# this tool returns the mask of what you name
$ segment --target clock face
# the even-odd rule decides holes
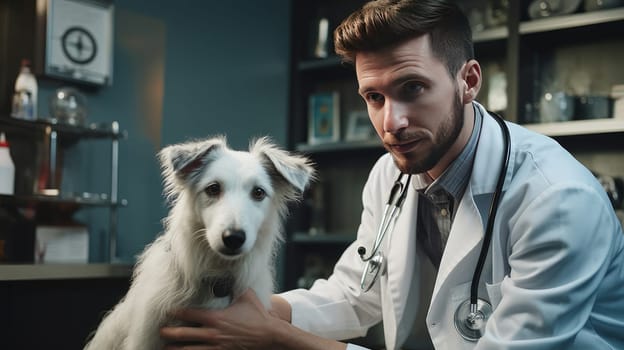
[[[97,56],[97,44],[93,35],[87,30],[84,28],[75,26],[67,29],[62,35],[61,42],[63,52],[69,60],[77,64],[88,64]]]
[[[45,69],[45,74],[51,77],[73,81],[99,85],[108,85],[112,84],[113,50],[113,12],[114,6],[109,2],[86,0],[48,0],[48,7],[46,22],[46,39],[45,48],[46,52]]]

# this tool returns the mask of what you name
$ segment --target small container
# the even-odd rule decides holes
[[[545,93],[540,102],[540,120],[542,123],[561,122],[571,120],[575,113],[575,109],[574,100],[572,96],[560,91],[551,93],[549,92]]]
[[[85,125],[87,114],[87,101],[85,95],[76,89],[71,87],[64,87],[56,90],[50,98],[50,115],[59,123],[77,126]]]
[[[624,1],[620,0],[584,0],[584,8],[587,12],[607,9],[619,7],[624,5]]]
[[[612,100],[609,96],[589,95],[584,96],[580,96],[576,98],[575,113],[575,119],[588,119],[611,118],[613,105]]]
[[[13,118],[25,120],[35,120],[35,108],[34,101],[32,95],[29,91],[21,90],[15,92],[13,96],[12,103],[12,108],[11,115]]]
[[[18,119],[33,120],[37,120],[37,107],[38,85],[35,77],[30,68],[30,61],[26,59],[22,60],[20,71],[15,82],[11,116]]]
[[[0,133],[0,194],[5,195],[14,195],[14,187],[15,167],[12,159],[10,154],[9,145],[7,141],[4,133]]]

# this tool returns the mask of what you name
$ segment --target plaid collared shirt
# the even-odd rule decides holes
[[[481,127],[483,117],[479,109],[475,107],[475,122],[470,139],[467,144],[459,155],[438,179],[433,180],[425,173],[417,174],[414,178],[419,195],[418,214],[418,226],[417,230],[418,240],[436,268],[438,269],[456,212],[456,206],[461,199],[469,182],[477,146],[479,131]]]

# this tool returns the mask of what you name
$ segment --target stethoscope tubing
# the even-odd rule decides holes
[[[500,125],[503,135],[505,147],[505,152],[502,158],[502,165],[500,169],[496,187],[493,196],[489,211],[487,223],[483,241],[479,257],[474,272],[471,284],[470,299],[471,307],[476,307],[478,298],[478,288],[481,274],[488,254],[492,236],[493,234],[493,227],[500,200],[502,195],[506,172],[508,168],[511,150],[510,143],[510,132],[503,118],[499,115],[493,112],[489,112]]]
[[[490,205],[486,227],[482,244],[477,263],[475,267],[470,290],[470,298],[465,301],[458,306],[455,312],[454,318],[455,328],[464,339],[468,341],[475,342],[484,334],[486,324],[493,312],[491,304],[487,301],[478,297],[478,288],[480,279],[489,250],[489,248],[493,234],[493,228],[500,199],[503,193],[503,188],[510,157],[511,150],[510,141],[510,132],[502,117],[495,113],[489,112],[500,126],[504,138],[505,150],[495,190]],[[481,130],[478,137],[480,138]]]

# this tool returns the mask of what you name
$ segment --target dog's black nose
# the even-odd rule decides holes
[[[232,230],[227,230],[223,232],[222,238],[225,245],[228,249],[235,250],[239,249],[244,243],[246,238],[246,234],[243,230],[235,229],[230,229]]]

